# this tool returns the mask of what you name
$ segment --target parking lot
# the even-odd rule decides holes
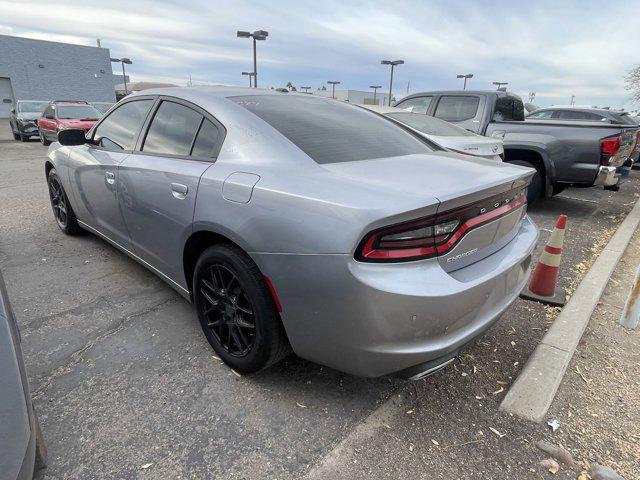
[[[523,423],[497,412],[499,403],[558,311],[520,299],[484,337],[471,345],[454,365],[421,382],[409,383],[392,378],[360,379],[293,357],[255,376],[238,376],[216,358],[202,333],[191,305],[146,269],[94,236],[68,237],[58,230],[51,213],[42,162],[47,149],[35,140],[25,143],[12,141],[7,124],[0,127],[0,199],[5,214],[0,231],[0,265],[20,327],[33,396],[49,449],[48,465],[43,478],[288,478],[319,477],[337,457],[333,448],[392,396],[400,395],[397,410],[406,420],[404,427],[382,421],[371,449],[381,449],[349,469],[349,479],[378,470],[382,476],[413,478],[463,478],[470,470],[479,478],[532,478],[539,457],[531,443],[547,435],[546,426]],[[562,260],[560,285],[571,292],[596,255],[637,200],[640,184],[636,171],[618,193],[595,189],[568,189],[559,196],[533,205],[529,213],[541,230],[539,251],[560,213],[568,214],[569,220]],[[490,428],[507,433],[506,439],[492,433]],[[398,462],[385,462],[392,453]]]

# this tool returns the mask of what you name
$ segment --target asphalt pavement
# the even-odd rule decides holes
[[[463,478],[537,478],[537,454],[531,443],[546,433],[544,427],[521,422],[497,411],[499,403],[558,311],[519,299],[487,335],[464,351],[460,361],[438,374],[414,384],[388,378],[371,380],[357,378],[293,357],[258,375],[238,377],[218,360],[204,338],[191,305],[150,272],[94,236],[67,237],[56,227],[49,204],[42,161],[47,149],[34,140],[26,143],[12,141],[7,125],[0,125],[0,265],[21,331],[33,396],[50,452],[44,478],[190,478],[297,479],[339,467],[341,474],[329,478]],[[542,228],[541,241],[545,241],[559,213],[569,215],[560,286],[571,291],[635,201],[640,188],[637,171],[630,181],[618,193],[594,189],[571,189],[550,200],[540,201],[529,210],[533,220]],[[350,455],[336,455],[334,450],[368,418],[383,419],[368,444],[342,450]],[[378,407],[394,395],[400,395],[398,406],[380,415]],[[340,463],[345,459],[351,462],[348,468]],[[490,427],[506,436],[493,434]]]

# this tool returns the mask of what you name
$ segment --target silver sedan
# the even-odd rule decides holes
[[[217,87],[149,90],[123,98],[86,136],[81,130],[63,130],[49,150],[45,166],[53,211],[59,227],[68,234],[92,231],[156,273],[194,304],[205,336],[218,355],[237,372],[253,372],[273,364],[292,350],[299,356],[353,374],[369,377],[393,374],[415,379],[448,364],[462,346],[486,330],[516,298],[527,279],[537,230],[526,214],[526,189],[534,171],[522,167],[446,152],[414,132],[367,110],[330,99],[256,89]]]

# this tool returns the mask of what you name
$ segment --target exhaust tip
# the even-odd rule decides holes
[[[454,352],[427,362],[410,367],[399,372],[396,375],[406,380],[415,381],[422,379],[435,373],[453,362],[457,358],[459,351],[457,350]]]

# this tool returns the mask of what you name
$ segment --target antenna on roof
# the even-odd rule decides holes
[[[96,39],[97,47],[100,48],[101,48],[101,42],[100,38],[98,38]]]

